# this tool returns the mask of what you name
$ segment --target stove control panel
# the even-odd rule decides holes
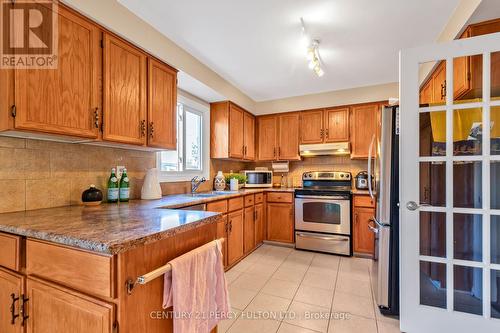
[[[312,172],[307,172],[303,173],[302,179],[305,180],[351,180],[352,176],[350,172],[336,172],[316,171],[310,171]]]

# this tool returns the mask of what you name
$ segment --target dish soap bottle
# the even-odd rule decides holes
[[[118,202],[119,192],[119,187],[118,180],[116,176],[116,170],[117,169],[113,168],[111,170],[111,174],[108,181],[107,188],[108,186],[107,195],[107,199],[109,203],[114,203]]]
[[[129,201],[130,193],[129,180],[126,169],[123,169],[123,172],[120,180],[119,189],[119,198],[120,202],[127,202]]]

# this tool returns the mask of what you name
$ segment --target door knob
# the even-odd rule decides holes
[[[420,207],[417,203],[413,201],[409,201],[406,205],[406,208],[411,211],[415,211],[416,210]]]

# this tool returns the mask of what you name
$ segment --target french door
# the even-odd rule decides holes
[[[500,75],[500,33],[405,50],[400,53],[401,189],[401,257],[401,329],[405,332],[500,332],[500,87],[491,86],[492,78]],[[432,91],[426,98],[426,104],[419,104],[419,91],[421,86]],[[469,90],[457,92],[457,85],[466,76]]]

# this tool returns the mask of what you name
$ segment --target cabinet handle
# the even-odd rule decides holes
[[[229,223],[229,232],[233,231],[232,230],[232,219]]]
[[[326,129],[326,133],[325,136],[326,134],[326,139],[328,139],[329,135],[329,129]]]
[[[228,224],[226,221],[225,226],[225,232],[227,235],[228,229]]]
[[[100,117],[99,114],[99,109],[96,107],[94,111],[94,124],[95,128],[97,128],[98,130],[99,126]]]
[[[276,157],[276,147],[274,147],[273,150],[273,156]]]
[[[446,96],[446,79],[442,85],[441,83],[441,99],[444,99]]]
[[[320,131],[320,138],[323,139],[324,135],[324,131],[322,128]]]
[[[22,319],[21,326],[25,326],[25,323],[26,321],[29,317],[29,315],[26,315],[26,311],[25,307],[26,303],[30,300],[29,299],[27,296],[26,298],[24,294],[22,295],[21,296],[21,305],[20,314],[22,317]]]
[[[10,307],[11,317],[11,325],[14,325],[15,323],[16,318],[19,317],[19,314],[15,314],[15,302],[19,300],[19,297],[15,297],[15,295],[14,293],[10,294],[12,302]]]
[[[146,134],[146,121],[144,120],[143,119],[140,123],[141,138],[142,136],[143,138]]]
[[[150,132],[149,134],[151,139],[155,138],[154,137],[154,122],[150,122]]]
[[[278,156],[281,157],[281,147],[278,147]]]

